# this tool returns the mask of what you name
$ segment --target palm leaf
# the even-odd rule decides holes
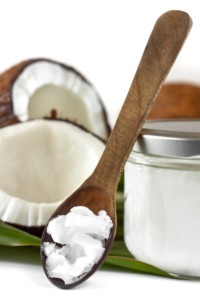
[[[164,271],[153,266],[139,261],[135,259],[132,255],[127,249],[124,243],[123,238],[123,193],[118,192],[116,197],[117,205],[118,226],[117,231],[116,238],[114,242],[113,246],[103,266],[105,268],[108,270],[114,270],[132,272],[137,272],[173,278],[177,278]],[[13,261],[13,259],[20,260],[24,260],[30,263],[37,262],[39,261],[40,252],[39,250],[40,242],[40,238],[25,232],[7,224],[0,222],[0,260],[4,257]],[[10,246],[14,247],[9,251]]]

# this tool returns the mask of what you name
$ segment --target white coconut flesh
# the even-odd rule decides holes
[[[5,222],[27,226],[42,226],[46,224],[49,218],[58,205],[84,182],[84,181],[92,172],[96,166],[101,156],[105,146],[103,142],[91,134],[72,124],[63,121],[47,120],[35,120],[6,127],[0,130],[0,219]]]
[[[38,61],[28,65],[19,75],[13,84],[12,91],[13,112],[18,118],[22,122],[30,119],[34,119],[52,115],[52,111],[56,113],[56,118],[68,119],[81,125],[90,131],[105,139],[108,137],[108,131],[103,106],[93,86],[84,80],[80,75],[70,68],[64,67],[54,62],[46,61]]]

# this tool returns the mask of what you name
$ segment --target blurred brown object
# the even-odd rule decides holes
[[[200,118],[200,86],[189,83],[168,83],[163,86],[153,107],[147,119],[161,119],[182,118]]]

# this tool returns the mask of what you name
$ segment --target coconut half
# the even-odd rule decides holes
[[[26,120],[48,117],[63,119],[67,119],[81,125],[90,131],[104,139],[107,139],[110,133],[110,128],[108,124],[107,116],[102,102],[96,90],[88,80],[81,74],[73,68],[55,61],[44,59],[32,59],[20,63],[8,70],[0,76],[0,128],[14,123],[28,121]]]
[[[92,173],[100,158],[105,147],[105,144],[100,139],[88,132],[70,123],[56,120],[35,120],[6,127],[0,130],[0,220],[23,228],[29,232],[33,232],[37,234],[41,234],[41,230],[59,204],[83,183],[88,176]]]

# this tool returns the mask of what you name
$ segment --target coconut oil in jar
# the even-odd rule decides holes
[[[194,277],[200,277],[200,120],[188,120],[147,121],[131,153],[125,168],[125,221],[124,228],[125,242],[129,250],[135,258],[163,269],[170,273]]]

